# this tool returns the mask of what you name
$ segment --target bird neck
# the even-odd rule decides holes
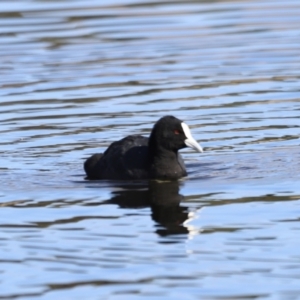
[[[161,145],[161,143],[151,136],[150,135],[149,144],[149,157],[150,163],[157,161],[161,161],[170,162],[170,160],[176,160],[177,162],[178,156],[178,150],[171,150],[167,149]]]
[[[184,166],[179,161],[178,150],[175,151],[169,150],[161,146],[161,144],[155,142],[156,140],[150,138],[149,145],[149,177],[152,178],[164,180],[166,179],[170,180],[174,180],[186,176],[186,172]]]

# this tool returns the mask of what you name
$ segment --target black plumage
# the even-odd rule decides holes
[[[177,151],[188,146],[202,153],[202,149],[192,137],[187,125],[180,120],[172,116],[166,116],[157,121],[153,128],[149,138],[138,135],[131,135],[112,143],[103,154],[95,154],[86,160],[84,164],[85,171],[89,179],[160,179],[169,180],[178,179],[187,175],[184,163],[182,157]]]

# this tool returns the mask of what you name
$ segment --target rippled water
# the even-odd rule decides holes
[[[122,0],[114,1],[94,0],[24,1],[0,1],[0,112],[1,116],[0,167],[0,214],[0,299],[218,299],[300,299],[299,277],[300,273],[299,233],[300,227],[299,147],[300,75],[300,4],[298,0],[232,1],[164,1]],[[111,142],[132,133],[148,135],[154,122],[165,114],[173,114],[189,123],[195,137],[206,150],[202,155],[186,149],[182,151],[190,175],[179,182],[159,183],[155,182],[85,181],[82,163],[92,153],[103,151]]]

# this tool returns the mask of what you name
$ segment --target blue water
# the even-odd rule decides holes
[[[300,256],[299,252],[300,188],[299,113],[300,109],[299,70],[300,31],[299,0],[233,1],[168,1],[158,2],[125,0],[111,1],[84,0],[44,1],[2,1],[0,7],[0,100],[1,130],[0,153],[0,299],[106,299],[110,300],[161,299],[300,299]],[[113,142],[129,134],[149,135],[154,122],[167,113],[174,115],[190,125],[193,135],[205,149],[202,155],[187,149],[182,151],[189,175],[178,182],[118,181],[86,181],[82,165],[85,159],[93,153],[102,152]]]

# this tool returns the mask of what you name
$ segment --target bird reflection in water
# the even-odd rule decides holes
[[[123,189],[112,192],[113,196],[110,200],[104,202],[107,204],[116,204],[122,208],[138,208],[151,207],[153,220],[158,223],[156,231],[159,235],[164,236],[175,234],[184,234],[188,233],[188,229],[183,224],[188,218],[188,208],[180,205],[181,201],[185,198],[179,193],[180,182],[176,181],[163,182],[155,181],[149,181],[149,183],[141,186],[131,185],[127,184],[122,186],[121,185],[117,186]]]

